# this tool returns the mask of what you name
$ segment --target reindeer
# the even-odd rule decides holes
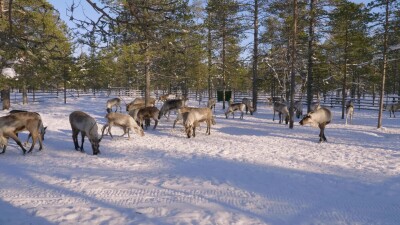
[[[174,99],[176,96],[172,94],[164,94],[166,95],[161,95],[158,100],[159,102],[162,101],[160,102],[165,102],[165,101],[170,99]]]
[[[226,112],[225,113],[226,119],[228,119],[228,115],[231,113],[232,113],[234,119],[234,112],[236,111],[240,111],[241,113],[240,119],[243,119],[244,112],[245,110],[245,106],[246,108],[245,104],[241,103],[231,103],[230,101],[230,104]]]
[[[124,132],[123,137],[127,132],[129,140],[130,138],[129,130],[135,131],[138,135],[143,136],[144,136],[144,133],[142,128],[138,126],[138,125],[135,121],[130,115],[113,112],[109,113],[104,117],[107,119],[107,123],[103,126],[102,131],[102,138],[104,134],[104,130],[108,127],[108,132],[110,135],[112,139],[113,137],[111,133],[111,127],[115,125],[116,126],[118,126],[122,128]]]
[[[310,107],[311,109],[311,111],[315,111],[321,108],[320,102],[312,102]]]
[[[69,116],[69,121],[71,126],[72,132],[72,138],[75,146],[75,150],[78,151],[84,152],[84,139],[86,135],[91,143],[92,150],[94,155],[100,154],[99,145],[102,139],[98,137],[98,127],[96,122],[94,118],[87,114],[81,111],[73,111]],[[81,131],[81,146],[79,146],[78,141],[78,135]]]
[[[307,114],[299,123],[300,125],[304,125],[311,124],[311,125],[316,127],[317,125],[320,129],[320,133],[319,136],[320,138],[319,143],[326,142],[327,140],[324,133],[326,125],[330,123],[332,119],[332,114],[330,110],[326,108],[322,107],[314,111],[313,111]]]
[[[134,103],[132,102],[126,105],[126,111],[129,112],[133,110],[140,109],[146,107],[144,103]]]
[[[24,130],[28,130],[32,137],[32,144],[28,152],[29,153],[32,151],[36,143],[36,140],[39,140],[39,152],[43,148],[41,136],[39,132],[41,126],[43,126],[41,118],[37,113],[29,112],[20,112],[1,117],[0,118],[0,143],[3,147],[3,151],[0,154],[5,153],[6,148],[8,144],[8,138],[12,138],[21,148],[24,154],[26,153],[26,149],[22,146],[21,142],[17,136],[16,133],[20,132]]]
[[[279,123],[281,124],[283,120],[284,117],[285,119],[285,124],[288,124],[289,116],[289,112],[287,107],[286,104],[279,102],[274,102],[273,105],[273,122],[275,117],[275,112],[278,112],[279,119]]]
[[[135,98],[130,104],[132,103],[133,104],[145,104],[145,98]],[[156,100],[155,98],[150,97],[149,99],[148,106],[155,106]]]
[[[41,134],[41,138],[43,142],[44,141],[44,137],[47,129],[47,125],[45,128],[42,122],[40,128],[39,126],[39,131],[37,131]],[[23,112],[29,112],[25,110],[11,110],[9,113],[11,114]],[[29,141],[29,139],[33,136],[29,133],[28,137],[24,145],[26,146]],[[32,113],[36,113],[40,118],[40,114],[39,114],[35,112]],[[16,135],[18,136],[18,132]]]
[[[394,119],[395,117],[395,111],[398,111],[400,108],[400,103],[392,103],[394,104],[389,104],[384,106],[384,108],[389,110],[390,114],[390,118],[393,112]]]
[[[112,107],[116,106],[115,113],[119,107],[121,113],[121,108],[120,103],[121,105],[121,99],[119,98],[115,98],[107,100],[106,107],[107,107],[106,109],[107,113],[110,113],[112,111]]]
[[[345,123],[347,126],[348,122],[348,118],[350,118],[350,124],[352,124],[352,122],[354,111],[354,104],[352,100],[350,100],[346,102],[346,119]]]
[[[151,124],[149,123],[150,119],[153,119],[155,122],[155,124],[153,128],[154,130],[157,126],[158,122],[159,111],[157,107],[144,107],[146,108],[139,109],[137,114],[137,118],[136,120],[139,124],[139,126],[143,128],[143,121],[146,121],[145,127],[147,131],[147,127]],[[147,122],[148,120],[148,124]]]
[[[174,122],[173,127],[174,129],[176,124],[176,123],[181,120],[183,120],[183,113],[193,111],[200,109],[201,109],[203,108],[187,107],[183,107],[179,109],[178,110],[178,114]],[[216,123],[214,117],[212,117],[212,121],[211,121],[214,126]]]
[[[183,122],[188,139],[189,138],[193,136],[194,138],[195,136],[195,131],[196,127],[198,127],[201,122],[206,122],[207,125],[206,134],[210,135],[211,125],[211,124],[215,125],[215,121],[213,118],[212,112],[210,108],[192,108],[191,110],[186,112],[182,113]]]
[[[211,109],[215,109],[214,110],[215,113],[216,99],[212,98],[211,98],[207,101],[207,107]]]
[[[185,106],[186,102],[186,99],[169,99],[171,100],[166,100],[160,110],[160,112],[158,118],[159,119],[161,119],[162,116],[164,116],[172,110],[176,110],[181,108]],[[169,119],[169,115],[167,118]]]
[[[296,113],[296,117],[299,119],[303,114],[303,105],[301,101],[301,100],[299,101],[295,101],[294,104],[294,112]]]
[[[254,109],[252,106],[252,102],[251,100],[247,98],[243,98],[242,101],[243,105],[244,103],[246,107],[246,113],[247,115],[250,110],[250,115],[253,115]]]

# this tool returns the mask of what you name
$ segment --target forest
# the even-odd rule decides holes
[[[292,105],[296,96],[301,96],[310,111],[310,104],[330,92],[340,95],[343,112],[347,98],[356,99],[368,95],[379,97],[379,116],[378,127],[381,126],[384,96],[400,96],[400,2],[393,0],[354,1],[342,0],[131,0],[72,0],[68,6],[67,14],[74,27],[69,26],[60,19],[60,13],[46,0],[0,0],[0,67],[2,71],[0,85],[3,109],[10,108],[10,91],[19,90],[25,97],[28,91],[59,89],[92,90],[103,90],[118,87],[130,89],[143,90],[147,100],[154,90],[163,90],[170,94],[180,90],[184,96],[190,90],[207,91],[209,98],[213,97],[216,90],[223,91],[232,90],[251,91],[253,104],[256,110],[258,92],[263,91],[285,99]],[[82,18],[76,12],[84,4],[97,12],[96,18],[86,15]]]

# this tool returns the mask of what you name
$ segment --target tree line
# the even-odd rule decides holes
[[[70,28],[60,18],[59,12],[45,0],[0,0],[0,61],[3,75],[11,68],[17,76],[0,76],[0,84],[4,108],[9,107],[9,88],[17,88],[26,93],[27,89],[44,89],[63,87],[94,90],[115,87],[123,87],[144,90],[147,100],[152,90],[181,91],[184,95],[190,90],[208,90],[210,96],[217,90],[224,92],[228,90],[252,90],[254,107],[257,108],[257,93],[261,90],[283,98],[293,105],[294,95],[305,96],[309,111],[312,102],[330,92],[336,92],[342,97],[343,119],[345,99],[359,98],[366,93],[380,96],[380,122],[383,103],[383,94],[400,94],[400,75],[399,71],[400,57],[400,2],[393,0],[375,0],[366,4],[343,0],[163,0],[71,1],[67,10],[68,18],[76,24]],[[83,2],[97,12],[96,18],[76,15]]]

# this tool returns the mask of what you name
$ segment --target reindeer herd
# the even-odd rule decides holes
[[[68,116],[72,131],[72,140],[77,151],[84,151],[84,139],[87,136],[92,148],[93,155],[100,154],[99,145],[104,135],[108,135],[112,138],[111,128],[114,126],[120,127],[124,132],[122,136],[127,135],[130,140],[130,130],[140,136],[144,136],[144,130],[150,126],[151,120],[155,121],[153,129],[157,127],[159,121],[163,116],[168,119],[171,111],[178,112],[173,124],[173,129],[181,120],[187,138],[196,137],[196,128],[200,127],[200,123],[204,122],[206,125],[206,134],[211,135],[211,126],[216,124],[214,115],[216,102],[214,98],[208,100],[207,107],[199,108],[186,106],[188,98],[177,99],[172,95],[166,95],[161,97],[157,100],[163,102],[163,106],[159,109],[155,107],[156,99],[152,98],[146,103],[144,98],[138,98],[126,105],[126,113],[122,113],[121,106],[121,98],[115,98],[109,99],[106,103],[106,109],[107,113],[105,116],[106,122],[102,128],[100,137],[98,126],[94,118],[82,111],[74,111]],[[21,110],[12,110],[9,114],[0,118],[0,147],[3,147],[1,154],[5,153],[9,138],[12,138],[22,150],[23,154],[32,152],[36,142],[39,142],[39,152],[43,147],[42,143],[47,128],[43,124],[41,116],[35,112],[29,112]],[[315,102],[311,105],[311,111],[302,118],[298,124],[305,125],[309,124],[320,129],[319,142],[323,142],[327,141],[325,134],[325,128],[332,120],[332,112],[327,108],[321,107],[319,103]],[[253,115],[254,110],[251,100],[243,97],[242,102],[238,103],[229,102],[229,105],[225,113],[226,120],[231,113],[234,119],[234,112],[240,112],[240,119],[243,119],[244,113]],[[284,101],[277,100],[272,103],[273,113],[273,122],[275,119],[275,113],[278,113],[279,123],[283,123],[283,119],[288,125],[289,117],[289,109]],[[346,102],[346,120],[345,124],[352,123],[354,111],[354,104],[351,100]],[[303,115],[303,106],[301,101],[295,101],[293,110],[298,119]],[[18,137],[18,133],[27,130],[29,133],[28,140],[23,144]],[[390,111],[390,115],[400,109],[400,104],[392,104],[384,107]],[[28,151],[25,147],[31,137],[32,143]],[[81,135],[81,142],[79,146],[78,138],[79,132]]]

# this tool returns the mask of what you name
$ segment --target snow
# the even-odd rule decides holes
[[[181,124],[172,130],[172,125],[175,115],[171,114],[170,120],[162,118],[156,130],[146,130],[144,138],[132,133],[130,141],[127,137],[117,137],[123,131],[115,127],[111,130],[116,137],[105,136],[100,144],[101,155],[92,156],[90,142],[86,140],[84,146],[86,154],[74,150],[68,116],[72,111],[82,110],[93,116],[99,123],[99,129],[105,122],[105,106],[107,98],[82,96],[63,104],[63,99],[52,99],[27,105],[13,104],[14,109],[23,109],[39,112],[48,127],[44,142],[44,150],[38,151],[36,146],[34,152],[24,156],[14,141],[10,140],[6,153],[0,156],[0,224],[14,225],[25,224],[41,225],[58,224],[275,224],[398,224],[400,220],[400,137],[400,118],[389,118],[387,111],[383,118],[384,129],[376,129],[377,111],[355,111],[353,125],[344,125],[339,108],[333,108],[334,118],[332,124],[328,125],[325,132],[328,142],[319,144],[318,129],[300,126],[297,119],[293,130],[272,120],[272,110],[270,105],[260,105],[254,116],[246,115],[241,121],[237,112],[235,118],[225,119],[220,103],[217,104],[216,123],[212,128],[210,137],[205,135],[205,124],[193,139],[186,138]],[[19,136],[25,141],[27,134],[23,133]],[[191,101],[188,105],[197,106],[197,102]],[[9,111],[1,111],[0,116],[6,115]]]

